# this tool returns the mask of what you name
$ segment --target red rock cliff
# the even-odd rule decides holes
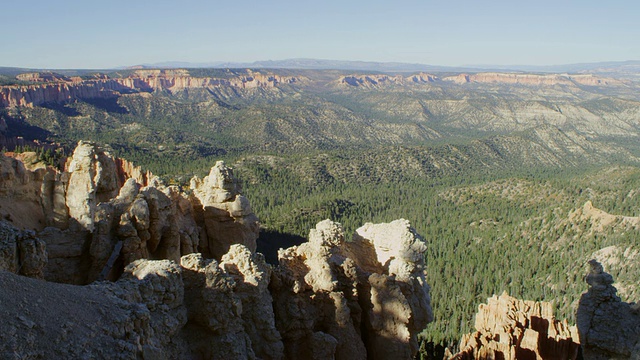
[[[13,85],[0,87],[0,107],[13,107],[22,106],[31,107],[41,105],[45,103],[62,103],[77,99],[117,97],[121,92],[162,90],[177,91],[189,88],[232,87],[241,89],[260,88],[273,88],[280,84],[289,84],[299,82],[301,78],[249,72],[245,75],[228,79],[205,77],[191,77],[186,70],[140,70],[125,78],[110,78],[103,76],[89,80],[81,80],[77,78],[57,78],[47,77],[48,82],[29,85]],[[43,78],[38,74],[23,74],[22,78],[31,80]]]

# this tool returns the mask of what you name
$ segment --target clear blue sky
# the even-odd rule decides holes
[[[217,1],[110,0],[104,1],[82,0],[31,0],[27,1],[5,1],[0,8],[0,66],[43,68],[103,68],[169,61],[195,62],[277,60],[291,58],[410,62],[452,66],[473,64],[520,65],[551,65],[583,62],[640,60],[640,2],[636,0],[509,1],[473,0],[403,1],[352,0],[298,1],[239,0]]]

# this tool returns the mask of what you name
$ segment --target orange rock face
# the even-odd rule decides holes
[[[460,343],[460,352],[450,358],[455,360],[486,359],[576,359],[579,347],[579,338],[576,326],[569,326],[566,320],[560,321],[555,319],[551,303],[519,300],[504,294],[489,298],[486,304],[480,304],[475,323],[476,333],[464,335]]]

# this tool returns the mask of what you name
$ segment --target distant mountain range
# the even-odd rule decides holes
[[[218,63],[213,67],[232,68],[276,68],[299,69],[332,70],[374,71],[387,72],[415,72],[419,71],[440,72],[456,72],[470,70],[470,67],[455,67],[432,65],[413,63],[390,62],[352,61],[299,58],[297,59],[273,60],[258,61],[250,63],[238,63],[234,62]]]
[[[269,60],[250,62],[191,62],[171,61],[118,67],[111,69],[66,69],[62,70],[48,69],[33,69],[9,67],[0,67],[0,75],[14,76],[20,73],[32,71],[49,71],[53,70],[61,74],[71,76],[94,72],[128,69],[171,68],[255,68],[325,70],[340,70],[370,72],[431,72],[435,73],[486,72],[524,72],[547,73],[596,73],[616,77],[629,77],[636,78],[640,77],[640,60],[586,63],[541,66],[537,65],[495,65],[487,64],[483,65],[445,66],[411,63],[334,60],[302,58],[295,59]]]
[[[135,66],[142,68],[275,68],[298,69],[311,69],[324,70],[328,69],[362,71],[399,72],[415,72],[419,71],[434,72],[453,72],[502,71],[538,72],[559,73],[566,72],[570,73],[583,72],[640,72],[640,60],[607,62],[583,63],[541,66],[537,65],[487,65],[444,66],[413,63],[333,60],[301,58],[295,59],[271,60],[248,62],[215,62],[203,63],[177,62],[164,62]]]

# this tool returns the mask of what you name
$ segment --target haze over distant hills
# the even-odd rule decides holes
[[[415,63],[393,62],[356,61],[303,58],[294,58],[279,60],[263,60],[251,62],[224,62],[220,61],[202,62],[168,61],[127,66],[120,66],[109,69],[35,69],[8,67],[0,67],[0,75],[14,76],[22,72],[42,70],[54,70],[65,75],[73,75],[93,72],[97,70],[134,69],[167,68],[254,68],[325,70],[371,71],[380,72],[477,72],[488,71],[517,72],[558,73],[590,73],[605,74],[609,76],[628,77],[636,78],[640,72],[640,60],[614,61],[552,65],[507,65],[485,64],[473,64],[458,66],[446,66]]]
[[[474,64],[459,66],[446,66],[415,63],[392,62],[355,61],[302,58],[280,60],[266,60],[251,62],[213,62],[199,63],[171,61],[140,65],[139,67],[148,68],[176,68],[180,67],[189,68],[277,68],[300,69],[313,69],[320,70],[325,69],[393,72],[411,72],[420,71],[443,72],[478,71],[496,71],[551,72],[640,72],[640,61],[637,60],[566,64],[554,65],[506,65],[484,64]]]

